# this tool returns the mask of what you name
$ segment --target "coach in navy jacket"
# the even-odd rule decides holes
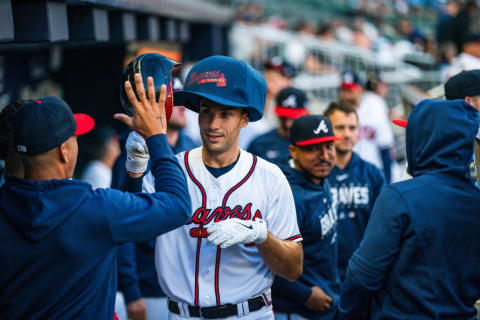
[[[147,143],[152,161],[152,171],[156,178],[156,194],[133,194],[107,189],[92,190],[90,184],[70,179],[76,159],[76,152],[67,153],[75,149],[78,128],[68,105],[59,98],[50,97],[34,101],[39,105],[21,107],[16,117],[19,132],[13,132],[17,150],[32,151],[33,157],[47,155],[56,160],[43,169],[68,178],[45,180],[35,178],[31,180],[8,177],[0,192],[0,319],[113,319],[116,285],[116,245],[123,242],[145,240],[174,229],[184,224],[190,213],[190,200],[184,175],[168,144],[165,134],[155,134],[154,130],[146,131]],[[162,115],[146,113],[143,119],[150,119],[150,127]],[[26,166],[26,178],[30,177],[32,166]],[[148,127],[142,120],[138,120],[137,126]],[[67,158],[68,170],[63,167]],[[155,107],[144,107],[150,111]],[[32,157],[31,161],[42,161]]]
[[[340,311],[342,319],[362,319],[371,304],[371,319],[474,319],[476,312],[473,305],[480,296],[480,260],[478,256],[480,249],[480,192],[469,179],[468,166],[473,154],[473,142],[479,127],[479,112],[462,100],[445,101],[441,100],[423,100],[413,110],[408,120],[406,139],[408,170],[413,179],[390,185],[384,188],[377,199],[362,243],[350,260],[342,290]]]

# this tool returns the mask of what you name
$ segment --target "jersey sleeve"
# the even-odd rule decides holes
[[[377,114],[378,120],[376,136],[378,145],[381,150],[384,149],[391,148],[394,143],[393,131],[388,118],[388,108],[384,102],[379,109],[380,112]]]
[[[289,184],[286,178],[278,168],[276,183],[270,184],[268,199],[269,203],[266,219],[268,231],[276,237],[282,240],[289,240],[297,242],[303,240],[298,227],[296,210],[293,195]]]

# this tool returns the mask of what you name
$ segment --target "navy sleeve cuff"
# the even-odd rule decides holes
[[[127,174],[126,173],[122,188],[123,191],[127,191],[133,193],[143,192],[142,191],[143,177],[134,178]]]
[[[125,303],[127,304],[134,301],[139,299],[143,297],[140,289],[137,282],[136,282],[124,288],[123,289],[122,293],[123,293],[125,299]]]
[[[169,144],[168,143],[167,136],[164,134],[159,134],[149,137],[146,141],[146,142],[151,159],[152,160],[164,157],[173,157],[173,153]]]

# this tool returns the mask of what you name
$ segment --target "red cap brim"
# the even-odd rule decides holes
[[[296,119],[304,115],[308,115],[309,113],[306,109],[300,108],[292,108],[277,106],[274,110],[277,116],[287,118],[294,118]]]
[[[407,122],[409,121],[405,120],[392,120],[393,123],[397,125],[405,128],[407,127]]]
[[[93,129],[95,124],[94,119],[90,116],[86,114],[78,113],[79,114],[74,114],[74,117],[76,121],[77,125],[76,131],[75,131],[74,135],[77,136],[87,133]]]
[[[340,86],[341,89],[350,90],[356,90],[361,88],[361,87],[358,83],[350,82],[342,82]]]
[[[323,137],[317,138],[301,141],[294,143],[298,146],[303,146],[317,144],[325,142],[340,140],[344,140],[342,139],[344,138],[332,136],[327,136],[329,137]]]

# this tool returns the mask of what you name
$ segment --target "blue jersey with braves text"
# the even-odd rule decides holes
[[[372,164],[361,159],[356,153],[352,153],[352,158],[344,169],[335,166],[328,178],[330,183],[333,202],[337,209],[337,213],[339,218],[338,225],[338,264],[340,280],[344,279],[348,261],[353,253],[358,247],[361,241],[368,222],[373,205],[378,195],[385,184],[385,179],[383,173],[376,167]]]
[[[337,270],[337,216],[330,194],[329,182],[325,179],[321,185],[314,184],[302,173],[291,167],[291,160],[290,165],[280,166],[290,184],[294,197],[299,228],[303,238],[304,261],[303,266],[303,273],[297,281],[291,282],[278,276],[275,279],[272,289],[272,297],[275,311],[295,313],[310,319],[335,319],[339,302],[340,286]],[[311,295],[313,286],[317,286],[333,299],[331,307],[324,311],[313,311],[306,307],[305,303]]]
[[[278,133],[278,129],[274,129],[254,139],[248,147],[248,151],[268,161],[272,162],[277,163],[279,159],[287,158],[289,154],[289,150],[290,140],[286,138],[281,137]]]

